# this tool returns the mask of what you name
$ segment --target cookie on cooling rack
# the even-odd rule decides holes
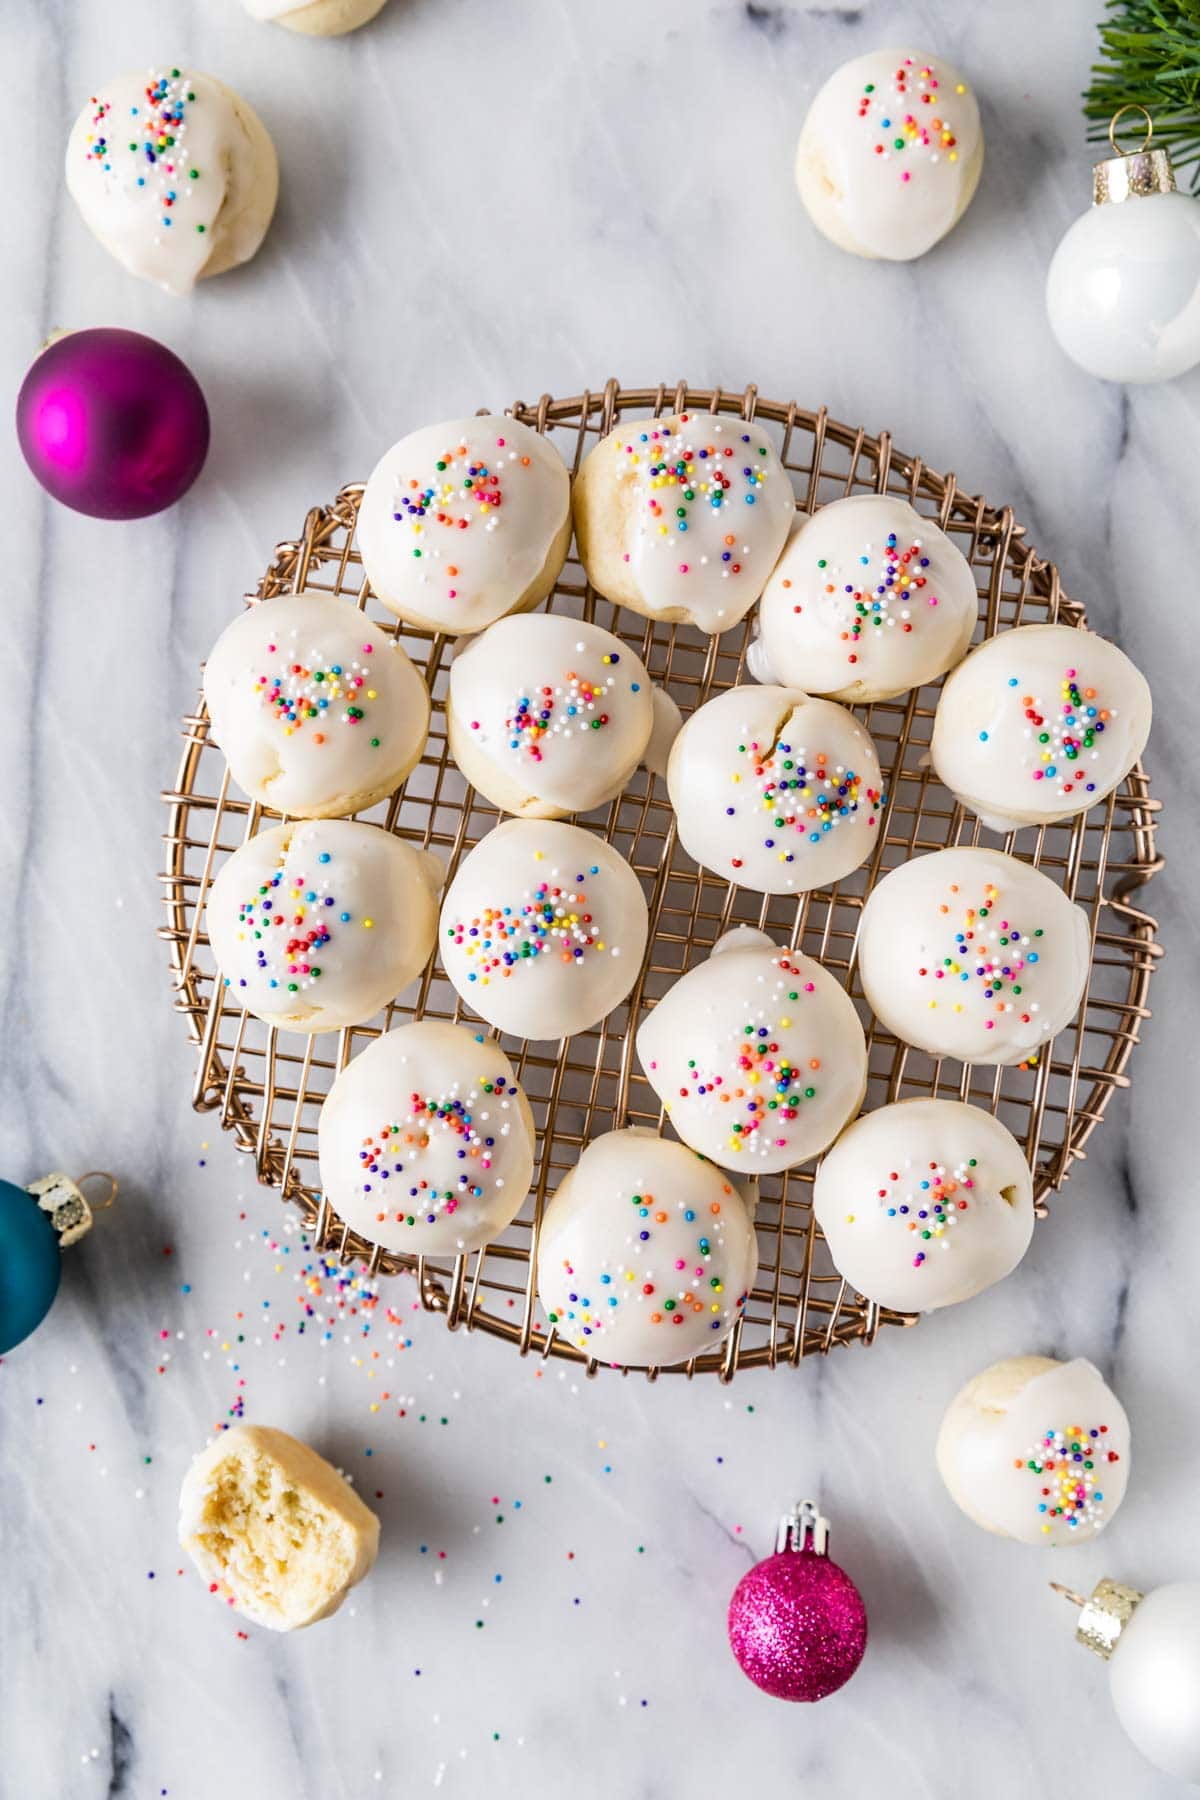
[[[413,626],[454,636],[478,632],[507,614],[533,607],[552,591],[565,559],[571,532],[569,476],[560,456],[543,435],[509,417],[486,415],[427,426],[404,437],[378,462],[364,490],[357,521],[357,542],[373,591],[389,609]]]
[[[934,722],[930,759],[939,778],[988,828],[1000,831],[1071,818],[1105,798],[1128,774],[1145,747],[1151,725],[1152,701],[1146,678],[1120,649],[1092,632],[1054,623],[1007,630],[979,645],[945,683]]]
[[[340,1071],[318,1116],[321,1189],[341,1220],[369,1241],[407,1255],[462,1254],[479,1249],[507,1229],[529,1191],[534,1163],[535,1131],[529,1103],[498,1043],[467,1027],[423,1019],[384,1034]]]
[[[217,1596],[255,1623],[280,1632],[306,1627],[336,1612],[352,1587],[362,1580],[377,1560],[379,1521],[338,1471],[308,1446],[276,1428],[240,1423],[224,1431],[192,1461],[181,1487],[179,1533],[180,1543]]]
[[[254,801],[293,817],[342,816],[370,806],[399,787],[419,758],[428,735],[430,704],[425,684],[403,649],[351,603],[328,594],[304,592],[276,597],[244,610],[221,634],[205,666],[204,693],[212,724],[212,736],[224,753],[235,781]]]
[[[667,779],[680,842],[693,860],[729,881],[753,891],[774,894],[800,893],[834,884],[866,861],[877,841],[885,800],[878,757],[869,734],[845,708],[787,687],[746,685],[732,688],[711,698],[689,717],[671,749]]]
[[[965,556],[934,523],[918,514],[906,501],[892,496],[863,495],[835,501],[800,519],[764,591],[747,662],[756,680],[803,687],[806,692],[858,704],[890,698],[937,679],[966,655],[979,611],[975,579]]]
[[[917,857],[889,872],[867,898],[858,933],[858,964],[865,998],[887,1031],[930,1054],[992,1065],[1036,1064],[1038,1050],[1075,1016],[1087,984],[1091,952],[1088,918],[1047,875],[1007,854],[983,848],[954,847]]]
[[[1024,1153],[1004,1124],[981,1108],[946,1099],[911,1099],[884,1106],[855,1120],[823,1158],[813,1188],[813,1210],[838,1271],[854,1289],[878,1304],[904,1312],[927,1312],[972,1298],[1013,1271],[1028,1249],[1034,1228],[1033,1182]]]
[[[622,792],[647,749],[654,723],[653,688],[642,660],[613,634],[593,624],[557,614],[536,613],[505,618],[455,650],[446,705],[449,746],[457,766],[477,790],[501,810],[526,818],[558,818],[597,807]]]
[[[759,596],[785,542],[796,508],[790,478],[763,426],[730,415],[686,414],[622,423],[589,453],[575,479],[573,509],[579,554],[591,584],[609,600],[654,619],[689,623],[712,635],[737,625]]]
[[[749,1178],[796,1167],[824,1150],[857,1112],[865,1094],[868,1068],[864,1034],[851,1000],[833,976],[811,957],[778,947],[762,933],[742,926],[719,940],[708,960],[687,972],[668,991],[638,1028],[635,1048],[643,1070],[678,1135],[697,1152]]]
[[[260,246],[274,211],[279,179],[275,151],[263,123],[242,97],[213,77],[174,67],[119,75],[101,86],[80,112],[71,133],[66,154],[66,184],[86,224],[102,245],[131,273],[178,295],[189,293],[197,279],[216,275],[250,259]]]
[[[753,1224],[743,1198],[725,1175],[686,1147],[645,1130],[625,1128],[591,1141],[561,1182],[543,1217],[537,1253],[537,1289],[549,1323],[559,1335],[604,1364],[669,1366],[714,1349],[738,1322],[753,1282],[758,1259]]]
[[[990,1532],[1034,1546],[1059,1547],[1089,1540],[1109,1524],[1124,1498],[1130,1467],[1130,1426],[1123,1408],[1096,1368],[1082,1357],[1064,1363],[1033,1354],[998,1361],[968,1382],[955,1397],[944,1415],[936,1445],[937,1467],[954,1503],[975,1523]]]
[[[801,199],[818,230],[842,249],[866,258],[906,261],[922,256],[954,227],[972,200],[982,167],[984,146],[977,101],[962,76],[945,60],[913,49],[880,49],[852,59],[837,69],[817,94],[804,121],[794,170]]]
[[[374,18],[381,10],[387,0],[241,0],[245,9],[255,19],[277,23],[299,33],[316,36],[336,36],[354,31]]]
[[[638,879],[625,859],[604,840],[576,826],[556,821],[508,820],[494,827],[463,859],[446,894],[439,924],[440,953],[449,981],[471,1010],[501,1031],[533,1040],[561,1039],[595,1026],[626,998],[637,977],[648,937],[648,910]]]
[[[435,940],[437,895],[444,876],[438,860],[378,827],[346,820],[314,820],[263,831],[238,848],[224,865],[209,891],[205,912],[208,935],[230,1001],[270,1024],[312,1034],[365,1023],[404,989],[428,961]]]

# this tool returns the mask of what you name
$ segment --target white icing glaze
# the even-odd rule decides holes
[[[590,1142],[551,1200],[541,1226],[537,1259],[538,1292],[548,1319],[559,1334],[603,1363],[625,1366],[676,1364],[717,1347],[742,1314],[758,1261],[753,1226],[744,1199],[724,1174],[683,1146],[641,1129],[614,1131]]]
[[[769,435],[758,423],[700,413],[623,423],[588,456],[576,481],[575,512],[581,558],[594,585],[611,599],[654,618],[688,620],[709,634],[729,630],[756,601],[785,541],[795,508],[794,491]]]
[[[1048,623],[1009,630],[981,643],[946,683],[936,712],[930,756],[937,775],[962,803],[996,830],[1072,817],[1102,800],[1123,780],[1145,747],[1151,725],[1152,700],[1145,678],[1123,652],[1094,633]]]
[[[352,604],[331,595],[309,592],[277,597],[247,609],[225,629],[209,657],[203,678],[213,737],[224,752],[235,780],[251,798],[292,817],[342,815],[370,805],[399,786],[419,758],[427,736],[430,707],[426,686],[402,648]]]
[[[621,792],[645,752],[653,724],[652,683],[640,658],[616,637],[598,626],[557,614],[532,613],[501,619],[456,651],[451,668],[447,709],[450,750],[460,769],[495,806],[526,817],[554,817],[591,810]]]
[[[1024,1155],[1007,1127],[981,1108],[945,1099],[914,1099],[887,1105],[861,1117],[849,1127],[823,1159],[813,1188],[813,1210],[838,1270],[855,1289],[878,1304],[905,1312],[930,1311],[971,1298],[1012,1272],[1028,1249],[1034,1226],[1032,1178]]]
[[[510,417],[482,416],[432,425],[410,433],[387,452],[370,476],[358,514],[358,543],[371,585],[382,602],[409,622],[458,635],[479,631],[506,614],[535,603],[549,592],[565,558],[570,528],[570,482],[560,456],[544,437]]]
[[[1090,933],[1086,915],[1044,873],[1004,853],[980,848],[951,848],[913,859],[888,873],[868,897],[858,935],[858,964],[865,997],[883,1025],[901,1040],[931,1053],[983,1064],[1036,1064],[1038,1049],[1067,1024],[1078,1010],[1090,965]]]
[[[270,21],[305,9],[313,4],[313,0],[242,0],[243,7],[250,16],[261,21]]]
[[[173,69],[153,69],[120,75],[105,84],[79,113],[66,152],[66,184],[90,229],[125,268],[177,295],[186,294],[209,265],[224,267],[247,260],[259,246],[273,211],[277,176],[273,149],[261,123],[242,99],[211,76]]]
[[[681,845],[698,863],[730,881],[759,893],[798,893],[834,883],[865,862],[875,844],[885,801],[879,762],[870,736],[842,706],[784,687],[744,686],[729,689],[706,702],[687,720],[672,749],[668,770],[668,786]]]
[[[976,1524],[999,1535],[1028,1544],[1054,1548],[1087,1541],[1110,1523],[1124,1496],[1129,1475],[1130,1427],[1124,1410],[1095,1367],[1083,1358],[1061,1363],[1037,1356],[1021,1356],[994,1364],[967,1383],[950,1404],[939,1431],[936,1454],[939,1471],[953,1500]]]
[[[323,1104],[318,1121],[321,1187],[340,1218],[370,1241],[408,1255],[470,1253],[501,1234],[518,1212],[532,1181],[535,1135],[530,1107],[500,1046],[472,1029],[426,1019],[384,1034],[341,1070]]]
[[[436,897],[443,875],[438,861],[376,826],[341,820],[313,820],[263,831],[237,849],[220,871],[208,895],[205,917],[212,948],[231,1000],[267,1022],[312,1034],[365,1022],[408,985],[428,960],[436,932]]]
[[[763,593],[748,665],[755,679],[803,687],[805,691],[859,704],[889,698],[934,680],[966,655],[978,614],[978,598],[971,568],[963,554],[937,526],[898,497],[849,496],[800,519]]]
[[[961,75],[947,61],[910,49],[882,49],[854,58],[835,71],[815,97],[804,124],[797,152],[796,177],[802,198],[817,226],[839,246],[867,257],[906,261],[924,254],[954,226],[972,197],[982,163],[983,143],[977,102]]]
[[[579,827],[559,822],[512,819],[495,826],[464,858],[445,897],[439,927],[440,954],[449,980],[469,1007],[499,1030],[531,1039],[555,1039],[579,1033],[600,1021],[626,998],[638,974],[648,935],[648,911],[638,880],[627,862],[604,841]]]
[[[837,981],[812,958],[780,949],[756,931],[727,933],[709,958],[678,980],[640,1025],[635,1043],[639,1062],[678,1135],[697,1152],[744,1175],[760,1176],[796,1166],[823,1151],[857,1112],[867,1087],[867,1054],[863,1031],[852,1002]]]

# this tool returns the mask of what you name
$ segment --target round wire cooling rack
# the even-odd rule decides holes
[[[663,1129],[662,1113],[632,1054],[638,1018],[734,924],[748,923],[817,958],[847,985],[867,1023],[870,1054],[869,1108],[902,1097],[943,1095],[973,1102],[1003,1117],[1029,1155],[1040,1218],[1118,1090],[1147,1012],[1147,990],[1158,952],[1155,921],[1133,899],[1161,865],[1155,850],[1155,802],[1140,763],[1113,796],[1081,818],[1003,836],[1002,846],[1051,875],[1088,914],[1094,949],[1089,987],[1077,1017],[1029,1070],[965,1066],[902,1045],[871,1020],[855,976],[855,937],[864,899],[879,876],[914,855],[953,844],[995,841],[931,776],[927,761],[937,686],[855,710],[877,745],[890,801],[870,864],[834,887],[791,898],[748,893],[693,865],[677,844],[664,784],[640,769],[619,799],[585,818],[628,858],[648,893],[650,944],[631,997],[599,1026],[553,1047],[502,1038],[533,1108],[541,1148],[533,1188],[516,1223],[496,1242],[467,1257],[407,1257],[382,1251],[346,1228],[316,1190],[317,1120],[324,1093],[354,1053],[390,1026],[418,1017],[460,1020],[465,1011],[434,960],[407,996],[373,1024],[312,1038],[267,1027],[230,1001],[218,976],[203,923],[206,892],[224,857],[276,817],[234,793],[203,706],[183,721],[184,750],[167,805],[165,903],[176,1003],[199,1055],[192,1104],[219,1117],[266,1182],[297,1206],[322,1252],[365,1261],[372,1273],[414,1272],[425,1308],[534,1352],[599,1366],[546,1325],[535,1304],[535,1249],[544,1206],[589,1139],[623,1124]],[[1024,622],[1086,623],[1083,607],[1062,594],[1056,569],[1031,549],[1009,508],[996,508],[877,437],[790,404],[680,386],[622,390],[614,380],[601,391],[509,410],[558,444],[570,469],[623,415],[706,410],[757,419],[773,430],[805,511],[853,492],[895,493],[938,521],[975,569],[980,605],[978,638]],[[361,484],[309,512],[298,540],[281,544],[249,603],[306,588],[350,597],[404,644],[434,696],[431,735],[420,763],[390,801],[364,815],[443,858],[449,871],[501,816],[465,783],[448,756],[444,705],[451,640],[399,625],[374,602],[353,543]],[[863,1300],[836,1274],[811,1213],[811,1167],[757,1182],[758,1273],[743,1319],[721,1347],[680,1367],[688,1375],[786,1363],[856,1340],[872,1343],[879,1327],[916,1321]],[[601,622],[632,646],[686,714],[715,693],[743,680],[751,620],[716,639],[618,611],[590,588],[573,554],[547,606]]]

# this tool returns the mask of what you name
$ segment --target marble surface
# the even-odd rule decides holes
[[[5,0],[8,222],[0,279],[0,352],[7,394],[52,325],[123,324],[162,336],[191,362],[213,404],[213,451],[202,481],[177,511],[135,527],[90,523],[45,500],[6,441],[0,1132],[5,1174],[108,1165],[123,1179],[120,1207],[71,1258],[51,1321],[0,1367],[0,1793],[4,1800],[214,1800],[570,1792],[661,1800],[724,1790],[846,1797],[1171,1796],[1112,1721],[1103,1668],[1072,1645],[1072,1617],[1045,1583],[1114,1574],[1144,1586],[1200,1572],[1194,1535],[1197,1240],[1182,1126],[1198,1095],[1186,1024],[1200,1006],[1200,969],[1187,896],[1200,869],[1196,832],[1191,566],[1200,377],[1128,392],[1085,379],[1056,352],[1041,307],[1047,258],[1090,192],[1078,97],[1093,50],[1098,1],[815,5],[796,0],[396,0],[357,38],[321,44],[248,20],[235,0]],[[1169,866],[1152,891],[1169,953],[1133,1075],[1021,1271],[999,1290],[873,1347],[720,1386],[580,1377],[444,1331],[394,1282],[368,1322],[358,1294],[306,1269],[289,1214],[188,1102],[191,1064],[157,940],[160,804],[200,658],[279,538],[414,423],[602,382],[757,383],[878,429],[1016,511],[1094,616],[1148,672],[1158,705],[1150,756]],[[100,78],[164,58],[213,71],[243,90],[274,132],[284,172],[279,218],[258,261],[177,303],[123,275],[80,226],[59,179],[69,120]],[[794,198],[789,161],[807,98],[834,63],[871,46],[908,40],[942,50],[978,80],[990,147],[980,195],[955,235],[916,266],[861,265],[816,238]],[[240,1631],[181,1564],[174,1533],[178,1481],[189,1455],[240,1409],[308,1436],[378,1498],[385,1547],[376,1573],[337,1619],[291,1641]],[[952,1508],[933,1471],[932,1442],[943,1405],[978,1366],[1024,1349],[1094,1358],[1134,1419],[1134,1466],[1126,1507],[1104,1540],[1056,1557],[988,1539]],[[872,1620],[868,1659],[850,1687],[812,1711],[771,1702],[742,1682],[725,1649],[722,1609],[740,1573],[767,1549],[782,1502],[815,1492],[834,1519],[834,1551],[860,1582]]]

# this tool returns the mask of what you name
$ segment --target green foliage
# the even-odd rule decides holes
[[[1092,69],[1093,80],[1084,97],[1089,141],[1105,141],[1111,116],[1123,105],[1143,105],[1154,120],[1154,143],[1169,150],[1182,186],[1185,170],[1190,169],[1192,190],[1200,189],[1200,0],[1106,0],[1107,15],[1100,27],[1102,58]],[[1133,116],[1120,122],[1123,142],[1127,126],[1135,128],[1139,122]]]

